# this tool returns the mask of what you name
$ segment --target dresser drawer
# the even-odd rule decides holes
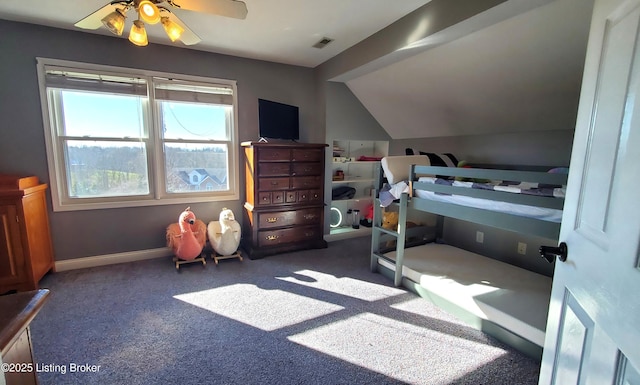
[[[322,190],[297,190],[297,203],[323,203],[322,194]]]
[[[317,190],[309,190],[309,196],[308,198],[310,203],[319,203],[323,202],[323,190],[319,190],[315,189]]]
[[[290,188],[290,181],[288,177],[276,178],[262,178],[262,177],[258,179],[258,191],[282,190],[286,190]]]
[[[302,177],[291,177],[292,189],[318,189],[322,187],[323,181],[321,176],[306,176]]]
[[[291,150],[287,149],[277,148],[260,148],[258,154],[258,162],[267,161],[291,161]]]
[[[258,196],[257,205],[261,206],[268,205],[277,204],[281,204],[285,203],[285,191],[274,191],[272,192],[260,192],[256,195]]]
[[[291,176],[310,176],[321,175],[323,172],[323,165],[318,162],[300,162],[292,164],[292,171]]]
[[[297,225],[303,225],[318,224],[322,216],[323,208],[312,208],[306,209],[288,211],[265,213],[258,213],[258,229],[264,229]]]
[[[258,165],[258,176],[289,176],[291,171],[290,163],[278,163],[260,162]]]
[[[292,149],[292,160],[297,161],[323,161],[324,149]]]
[[[316,223],[315,225],[301,226],[291,228],[275,230],[259,231],[258,234],[258,246],[261,247],[275,246],[275,245],[308,241],[315,240],[322,236],[322,230]]]
[[[302,204],[307,203],[323,203],[323,198],[322,191],[318,189],[312,189],[310,190],[292,190],[268,191],[258,192],[256,205],[261,206],[271,205],[292,204],[298,203]]]

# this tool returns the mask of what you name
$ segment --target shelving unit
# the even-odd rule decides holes
[[[339,140],[333,140],[332,190],[337,187],[350,187],[356,189],[352,199],[331,200],[330,225],[330,231],[329,240],[334,240],[370,234],[371,229],[361,226],[358,230],[351,227],[353,215],[348,213],[359,209],[359,219],[364,218],[373,201],[372,196],[376,176],[380,166],[380,161],[370,159],[381,158],[388,154],[388,141]],[[337,219],[341,216],[342,220],[339,224]]]

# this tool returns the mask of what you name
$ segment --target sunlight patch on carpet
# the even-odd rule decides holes
[[[177,299],[201,308],[265,331],[271,331],[303,322],[344,309],[342,306],[314,299],[277,289],[269,290],[263,289],[250,284],[237,284],[201,291],[173,296]]]
[[[304,270],[296,271],[293,276],[281,277],[274,277],[277,279],[331,292],[342,295],[371,302],[399,295],[406,293],[406,291],[396,288],[359,280],[348,277],[343,277],[339,278],[332,275],[306,269]]]
[[[454,383],[454,380],[474,371],[505,354],[505,350],[466,339],[370,313],[364,313],[288,337],[292,341],[306,347],[399,380],[407,383],[416,384],[428,383],[433,385]],[[468,357],[463,361],[455,360],[451,357]]]
[[[428,300],[419,297],[390,305],[391,308],[418,315],[433,318],[446,318],[448,323],[454,323],[464,327],[468,327],[467,324],[452,316],[443,309],[436,307]]]

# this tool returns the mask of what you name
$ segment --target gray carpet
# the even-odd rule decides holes
[[[537,384],[540,363],[509,348],[463,323],[403,288],[395,288],[387,278],[369,271],[369,237],[331,242],[329,248],[277,255],[258,260],[226,260],[215,266],[212,261],[205,269],[198,265],[184,266],[178,274],[169,258],[49,274],[40,285],[51,290],[50,299],[32,324],[33,348],[39,366],[52,372],[39,372],[40,384],[398,384]],[[92,364],[96,372],[72,372],[72,365]]]

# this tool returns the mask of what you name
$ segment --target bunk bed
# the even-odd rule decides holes
[[[458,316],[472,325],[537,359],[541,357],[552,279],[546,276],[487,257],[438,242],[430,242],[419,246],[407,247],[407,216],[414,210],[432,213],[442,217],[453,218],[556,241],[559,234],[567,175],[566,169],[541,172],[497,169],[431,166],[428,158],[420,156],[391,156],[383,159],[375,196],[371,260],[371,270],[392,277],[396,286],[403,285]],[[398,211],[399,224],[396,231],[380,227],[383,206]],[[395,240],[393,249],[384,248],[390,238]]]

